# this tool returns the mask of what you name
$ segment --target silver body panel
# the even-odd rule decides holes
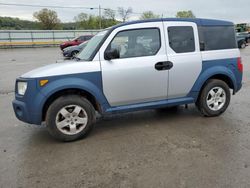
[[[165,39],[163,30],[163,26],[162,22],[157,22],[153,23],[145,23],[129,25],[117,28],[110,35],[105,42],[101,48],[99,52],[101,64],[103,83],[103,90],[106,97],[108,101],[111,106],[127,105],[132,104],[153,101],[167,99],[168,81],[168,71],[158,71],[154,68],[156,63],[168,60],[166,53],[165,44]],[[157,54],[153,56],[131,58],[121,59],[115,59],[110,61],[104,60],[104,52],[111,41],[118,32],[123,30],[149,28],[153,28],[151,27],[159,28],[161,35],[161,47]]]
[[[35,69],[21,76],[23,78],[34,78],[45,77],[56,76],[74,74],[85,73],[101,71],[100,66],[100,62],[98,61],[85,62],[83,61],[64,61],[66,62],[58,63],[57,63],[49,65]]]
[[[157,23],[150,23],[129,25],[124,27],[121,27],[112,32],[101,49],[99,54],[101,63],[103,80],[103,89],[106,97],[111,106],[126,105],[145,102],[182,97],[187,96],[198,77],[202,69],[202,59],[199,47],[199,41],[197,25],[195,23],[187,22],[159,22]],[[148,27],[158,27],[161,31],[161,39],[162,45],[160,50],[157,55],[149,57],[140,57],[136,58],[120,59],[109,61],[104,60],[103,54],[108,45],[118,31],[137,28],[146,28]],[[167,26],[189,26],[193,27],[195,39],[195,51],[190,53],[180,53],[178,54],[173,51],[169,45]],[[159,61],[171,61],[174,65],[172,69],[164,71],[156,71],[153,66]]]
[[[202,69],[202,60],[200,50],[198,32],[197,26],[195,23],[187,22],[164,22],[164,27],[166,34],[166,38],[165,42],[166,42],[168,58],[173,64],[173,68],[169,70],[169,80],[168,99],[183,97],[187,95],[190,91],[192,87],[197,79]],[[193,28],[195,41],[195,50],[194,52],[184,53],[177,53],[172,50],[169,44],[168,33],[168,27],[172,27],[170,26],[190,26]]]
[[[210,51],[205,51],[201,52],[202,58],[203,61],[207,61],[218,60],[225,59],[236,58],[240,57],[240,50],[237,48],[233,49],[218,50]]]

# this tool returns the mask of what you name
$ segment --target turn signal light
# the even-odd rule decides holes
[[[48,80],[40,80],[40,82],[39,82],[41,87],[47,84],[48,82]]]

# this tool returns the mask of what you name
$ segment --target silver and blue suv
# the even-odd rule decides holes
[[[195,103],[202,114],[208,117],[220,115],[226,110],[230,102],[231,92],[234,94],[241,89],[243,68],[239,50],[236,43],[234,24],[226,21],[202,19],[157,19],[124,23],[102,31],[90,40],[85,48],[74,61],[51,65],[39,68],[23,75],[16,80],[16,93],[13,108],[18,119],[27,123],[40,125],[44,121],[49,131],[55,138],[64,141],[72,141],[84,137],[92,128],[96,118],[96,111],[103,115],[111,113],[127,112],[138,110],[151,109]]]

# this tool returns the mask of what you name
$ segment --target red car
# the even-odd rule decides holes
[[[62,50],[67,47],[72,46],[78,45],[86,41],[90,40],[93,36],[94,35],[82,35],[84,36],[80,36],[73,39],[74,40],[64,42],[61,44],[60,45],[61,50]]]

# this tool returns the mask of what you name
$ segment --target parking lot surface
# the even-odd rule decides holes
[[[32,69],[44,65],[53,63],[58,59],[62,59],[60,50],[55,48],[20,49],[0,50],[0,154],[0,187],[104,187],[124,188],[133,187],[146,187],[191,188],[200,187],[204,188],[219,187],[232,188],[239,187],[244,188],[250,187],[250,61],[250,46],[241,51],[244,65],[244,80],[243,89],[236,95],[232,97],[232,101],[226,113],[219,117],[211,118],[203,118],[192,104],[188,109],[180,107],[176,110],[151,110],[106,117],[98,121],[92,133],[85,139],[70,143],[61,143],[53,139],[47,132],[45,127],[29,125],[16,120],[11,104],[14,96],[14,88],[15,78]]]

